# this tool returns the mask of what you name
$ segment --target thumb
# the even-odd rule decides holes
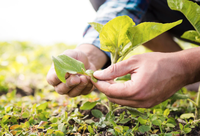
[[[100,80],[111,80],[116,78],[117,77],[123,76],[127,74],[131,71],[131,64],[128,63],[130,62],[126,60],[121,62],[120,62],[112,65],[105,69],[104,70],[96,71],[93,73],[94,77]]]

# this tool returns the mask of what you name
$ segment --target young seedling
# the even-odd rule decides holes
[[[184,33],[181,37],[185,39],[187,39],[193,41],[197,43],[200,43],[200,10],[200,6],[197,4],[193,2],[186,0],[168,0],[168,4],[169,6],[172,10],[176,10],[182,12],[189,21],[193,26],[195,30],[190,30]],[[200,88],[199,88],[197,96],[196,103],[190,99],[187,99],[192,102],[196,108],[195,115],[195,119],[200,119]]]
[[[114,64],[118,62],[118,61],[122,61],[130,51],[131,51],[136,47],[156,37],[166,31],[181,23],[182,21],[180,20],[173,23],[168,23],[164,24],[160,23],[148,22],[142,23],[136,26],[132,19],[127,16],[120,16],[113,19],[104,25],[97,23],[93,22],[89,24],[94,27],[99,33],[100,42],[102,50],[107,51],[111,53],[111,63]],[[113,110],[112,105],[110,101],[109,106],[111,111]]]
[[[107,23],[104,25],[97,23],[93,22],[89,24],[94,27],[99,33],[100,42],[102,50],[107,51],[111,53],[111,61],[113,65],[119,61],[122,61],[130,51],[131,51],[136,47],[152,39],[174,27],[182,22],[182,20],[177,21],[172,23],[168,23],[164,24],[160,23],[148,22],[142,23],[136,26],[132,19],[130,17],[126,16],[120,16],[111,20]],[[59,55],[58,57],[53,57],[53,60],[55,68],[56,73],[58,77],[62,82],[66,82],[65,79],[65,75],[66,73],[75,74],[81,74],[90,76],[92,80],[96,82],[96,79],[92,76],[93,71],[89,70],[91,71],[86,70],[83,63],[67,56],[63,55]],[[113,106],[111,102],[110,101],[109,106],[110,111],[113,111]]]

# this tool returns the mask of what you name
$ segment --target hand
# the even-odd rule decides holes
[[[133,56],[126,60],[113,65],[104,70],[95,72],[94,75],[99,81],[94,84],[99,90],[106,95],[111,102],[116,103],[122,105],[133,107],[149,108],[154,106],[162,102],[167,99],[174,94],[174,93],[187,84],[185,76],[184,66],[183,65],[180,58],[181,56],[176,53],[164,53],[152,52],[154,53],[149,53],[138,55]],[[131,74],[131,80],[123,83],[117,83],[112,80],[117,77],[122,76],[127,74]]]
[[[62,83],[58,78],[55,71],[54,66],[55,65],[52,65],[47,75],[47,81],[50,85],[54,86],[55,90],[60,94],[66,94],[70,96],[70,97],[74,97],[80,95],[85,95],[91,92],[92,91],[93,85],[91,82],[89,77],[82,75],[72,75],[67,73],[65,76],[66,80],[66,83]],[[79,50],[75,49],[76,50],[67,50],[62,54],[64,54],[71,57],[76,59],[84,63],[86,69],[90,69],[95,71],[96,69],[94,65],[93,64],[89,62],[88,57],[84,53]]]

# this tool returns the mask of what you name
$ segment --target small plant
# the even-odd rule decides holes
[[[129,52],[139,45],[140,45],[152,39],[166,31],[181,23],[183,21],[181,20],[177,21],[173,23],[168,23],[164,24],[160,23],[148,22],[142,23],[136,26],[135,25],[135,24],[130,17],[126,16],[120,16],[113,19],[104,25],[97,23],[93,22],[89,24],[94,27],[99,33],[100,42],[102,50],[107,51],[111,53],[111,60],[112,64],[114,64],[118,62],[123,60]],[[96,80],[92,75],[93,71],[89,70],[89,72],[85,70],[83,63],[71,58],[64,55],[60,55],[57,57],[53,57],[54,64],[56,73],[58,77],[62,82],[66,82],[65,79],[65,75],[67,72],[71,74],[80,74],[87,75],[91,77],[93,81],[97,81]],[[114,110],[113,109],[112,103],[110,101],[109,106],[110,111]]]

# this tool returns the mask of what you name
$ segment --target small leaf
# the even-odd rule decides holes
[[[147,121],[147,120],[144,119],[140,117],[139,116],[138,121],[141,123],[139,124],[146,125]]]
[[[200,13],[200,6],[196,3],[192,2],[188,0],[168,0],[168,4],[169,6],[172,10],[176,10],[182,12],[186,17],[189,21],[194,27],[199,35],[200,35],[200,15],[199,17]]]
[[[132,27],[128,30],[127,35],[129,38],[132,44],[132,48],[138,45],[140,45],[154,38],[163,33],[176,26],[182,22],[182,20],[177,21],[172,23],[166,23],[164,24],[160,23],[148,22],[140,23],[139,25],[135,26]]]
[[[129,107],[126,107],[126,109],[132,114],[130,115],[139,116],[145,115],[144,114],[137,110],[137,109]]]
[[[190,40],[196,42],[200,43],[200,36],[197,32],[193,30],[188,30],[190,31],[186,31],[181,37],[182,38]]]
[[[25,112],[23,112],[22,117],[23,118],[28,118],[30,114],[31,113]]]
[[[85,73],[92,78],[90,79],[95,82],[96,84],[97,80],[93,75],[94,71],[92,70],[86,70],[86,72]]]
[[[116,131],[119,133],[122,133],[123,131],[123,127],[118,125],[119,126],[115,126],[114,129]]]
[[[183,126],[180,122],[179,125],[180,130],[183,130]]]
[[[90,102],[88,101],[84,103],[80,108],[82,110],[89,110],[95,107],[97,103],[96,101],[94,102]]]
[[[60,130],[60,131],[65,133],[66,129],[65,125],[63,124],[65,123],[62,123],[58,124],[58,130]]]
[[[99,23],[93,22],[88,23],[98,32],[100,33],[103,27],[103,25]]]
[[[66,135],[62,132],[58,130],[54,132],[55,136],[63,136]]]
[[[130,118],[126,118],[122,120],[118,123],[124,124],[130,121],[131,119]]]
[[[144,125],[143,125],[138,128],[139,132],[145,133],[146,132],[150,131],[150,126]]]
[[[172,99],[177,100],[181,99],[185,99],[189,98],[188,95],[182,94],[178,92],[176,93],[169,98]]]
[[[154,120],[152,123],[154,124],[152,125],[161,126],[162,123],[161,120],[157,119],[158,120]]]
[[[192,132],[190,131],[193,129],[189,128],[184,128],[183,132],[184,131],[186,133]]]
[[[22,126],[20,125],[14,125],[10,127],[10,130],[22,130]]]
[[[130,17],[126,16],[119,16],[115,18],[114,18],[104,25],[99,36],[100,39],[101,49],[105,51],[108,51],[112,53],[118,52],[116,53],[118,54],[122,51],[123,47],[129,43],[130,41],[127,36],[126,34],[128,29],[134,25],[136,25],[135,24]]]
[[[169,127],[174,128],[176,126],[170,123],[167,123],[166,126]]]
[[[169,117],[168,116],[170,112],[170,110],[168,109],[166,109],[163,114],[165,117]]]
[[[92,136],[93,133],[94,135],[94,130],[93,129],[90,124],[89,126],[88,124],[88,130]]]
[[[97,118],[99,118],[103,117],[103,113],[99,110],[95,109],[91,111],[92,115]]]
[[[66,73],[75,74],[84,74],[86,70],[83,63],[77,60],[66,55],[60,55],[56,57],[52,57],[53,59],[55,70],[58,77],[63,83],[66,83],[65,76]]]
[[[48,104],[47,102],[40,104],[37,106],[37,110],[42,110],[43,111],[47,108]]]
[[[187,113],[183,114],[179,117],[182,119],[184,119],[195,118],[194,114],[192,113]]]
[[[131,76],[132,75],[128,74],[127,75],[119,77],[116,78],[116,81],[122,81],[120,80],[126,81],[131,80]]]
[[[3,124],[4,123],[9,119],[10,115],[5,115],[2,119]]]

